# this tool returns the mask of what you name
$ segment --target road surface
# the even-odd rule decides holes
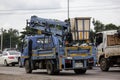
[[[3,65],[0,65],[0,80],[120,80],[120,68],[111,68],[109,72],[103,72],[98,68],[100,67],[95,67],[91,70],[87,70],[86,74],[80,75],[75,74],[74,71],[70,70],[71,71],[61,71],[59,75],[48,75],[46,71],[47,70],[34,70],[32,74],[27,74],[26,75],[25,70],[24,68],[20,68],[16,66],[14,67],[7,67]]]

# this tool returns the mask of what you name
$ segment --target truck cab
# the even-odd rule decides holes
[[[112,30],[108,31],[98,32],[96,35],[96,40],[97,52],[97,56],[98,64],[100,64],[100,67],[102,71],[108,71],[110,67],[116,66],[120,66],[120,38],[117,32],[117,30]]]

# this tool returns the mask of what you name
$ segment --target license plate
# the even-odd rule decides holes
[[[75,63],[75,67],[78,68],[79,67],[83,67],[83,63],[82,63],[78,62],[80,63]]]

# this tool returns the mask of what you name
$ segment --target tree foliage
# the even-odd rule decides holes
[[[11,47],[11,48],[16,48],[16,45],[18,45],[19,43],[21,41],[19,40],[19,33],[18,30],[10,28],[9,30],[7,30],[5,29],[3,30],[3,50],[4,48],[10,48]],[[10,46],[11,43],[11,46]],[[1,38],[1,37],[0,38]],[[0,39],[1,40],[1,39]],[[0,44],[1,44],[1,43]]]
[[[25,30],[21,32],[22,36],[21,34],[20,39],[22,39],[27,35],[33,35],[37,34],[37,30],[27,27],[23,29]]]
[[[95,32],[99,32],[104,30],[105,29],[105,25],[103,23],[98,20],[95,21],[95,19],[93,19],[93,23]]]
[[[106,25],[101,22],[98,20],[93,19],[93,20],[92,24],[93,22],[95,32],[99,32],[107,30],[118,30],[120,27],[120,26],[116,26],[115,24],[109,23],[111,24],[106,24]]]
[[[119,28],[117,26],[111,23],[106,25],[105,26],[105,30],[117,30]]]

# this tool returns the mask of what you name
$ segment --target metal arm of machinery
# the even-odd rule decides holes
[[[48,19],[40,18],[36,16],[31,16],[31,18],[29,22],[27,20],[27,26],[34,29],[38,30],[39,33],[45,33],[45,32],[49,33],[49,32],[55,35],[61,35],[62,36],[66,29],[67,32],[68,27],[68,23],[64,22],[65,21],[61,21],[54,19]]]

